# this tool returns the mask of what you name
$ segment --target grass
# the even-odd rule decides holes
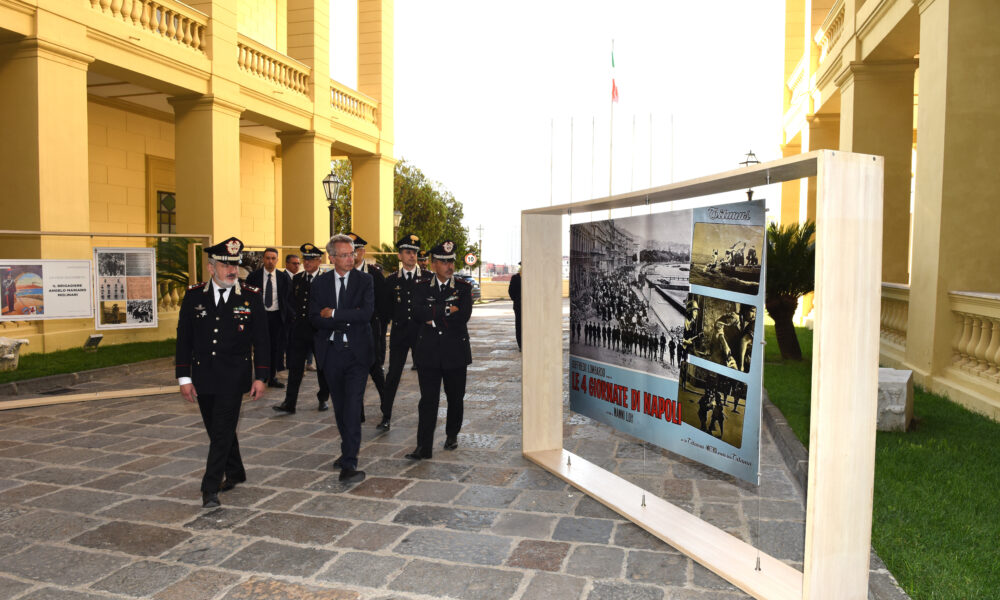
[[[877,432],[872,541],[877,552],[912,600],[979,599],[1000,597],[1000,474],[1000,424],[917,387],[914,400],[916,427],[907,433]],[[808,443],[811,340],[812,331],[797,330],[806,360],[799,364],[781,363],[772,327],[767,327],[764,382],[770,396],[804,445]]]
[[[169,339],[160,341],[129,343],[98,348],[96,352],[88,352],[80,348],[64,350],[50,353],[35,353],[20,357],[18,370],[10,372],[0,372],[0,383],[5,383],[57,374],[69,373],[136,362],[150,359],[173,356],[175,351],[175,339]]]

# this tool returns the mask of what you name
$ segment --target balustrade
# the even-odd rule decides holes
[[[909,300],[909,289],[905,286],[894,284],[883,283],[882,288],[880,330],[880,334],[883,340],[902,348],[906,346]]]
[[[953,359],[952,366],[968,374],[996,383],[1000,383],[1000,295],[965,292],[951,292],[949,296],[951,303],[951,309],[956,318],[956,331],[953,337]]]
[[[241,69],[278,85],[302,94],[308,94],[309,87],[310,68],[250,39],[240,35],[238,42],[238,64]]]
[[[352,116],[368,123],[377,124],[377,101],[331,80],[331,107],[335,110]]]
[[[181,3],[170,0],[90,0],[92,7],[135,27],[161,36],[198,51],[204,52],[203,47],[204,35],[208,20],[206,15]]]

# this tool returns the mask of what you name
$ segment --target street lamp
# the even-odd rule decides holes
[[[754,165],[760,164],[760,162],[755,155],[751,149],[747,154],[745,159],[738,164],[747,167]],[[752,201],[753,193],[753,189],[751,188],[747,190],[748,201]]]
[[[329,223],[330,237],[334,236],[334,209],[335,203],[339,195],[339,192],[342,182],[333,171],[334,162],[331,162],[331,171],[322,181],[324,192],[328,201],[329,211]]]

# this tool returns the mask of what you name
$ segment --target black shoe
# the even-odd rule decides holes
[[[366,417],[364,411],[362,410],[360,417],[360,423],[365,423],[366,419]]]
[[[417,460],[428,459],[432,458],[432,452],[430,449],[417,446],[414,451],[410,453],[405,455],[405,458],[412,460]]]
[[[271,388],[284,389],[285,385],[276,379],[272,379],[267,382],[267,386]]]
[[[215,508],[221,506],[217,493],[209,493],[205,492],[203,495],[203,508]]]
[[[376,429],[382,431],[388,431],[392,428],[390,422],[388,418],[383,418],[380,423],[376,425]]]
[[[282,402],[281,404],[272,406],[272,410],[279,413],[284,414],[295,414],[296,411],[294,407],[288,405],[287,402]]]
[[[415,364],[413,365],[412,365],[410,370],[412,371],[416,371],[417,370],[417,366]]]
[[[337,469],[342,469],[343,467],[342,461],[343,457],[341,456],[336,459],[333,463],[333,467]]]
[[[446,450],[452,450],[457,449],[458,445],[457,440],[457,436],[448,436],[442,447]]]
[[[364,471],[347,468],[343,468],[339,476],[339,481],[346,483],[359,483],[364,480],[366,476]]]
[[[321,412],[326,411],[330,408],[329,407],[328,403],[324,401],[321,401],[318,406],[318,411]]]

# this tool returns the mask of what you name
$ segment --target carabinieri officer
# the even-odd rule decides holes
[[[211,280],[190,286],[182,302],[177,328],[176,373],[182,396],[191,403],[197,401],[210,442],[205,473],[201,485],[203,508],[219,507],[218,491],[227,491],[246,480],[246,472],[242,462],[236,432],[243,394],[249,391],[253,400],[263,397],[269,372],[269,344],[267,322],[260,289],[239,284],[237,267],[241,264],[243,243],[233,237],[206,249]]]
[[[450,241],[445,241],[431,249],[431,269],[435,274],[429,281],[418,284],[414,293],[414,311],[419,327],[415,349],[415,362],[417,366],[420,392],[417,448],[405,457],[414,461],[432,457],[433,434],[436,427],[442,382],[447,400],[446,440],[443,445],[445,450],[455,450],[458,445],[457,437],[462,426],[467,366],[472,362],[471,349],[467,327],[472,309],[472,285],[454,277],[455,245]]]

